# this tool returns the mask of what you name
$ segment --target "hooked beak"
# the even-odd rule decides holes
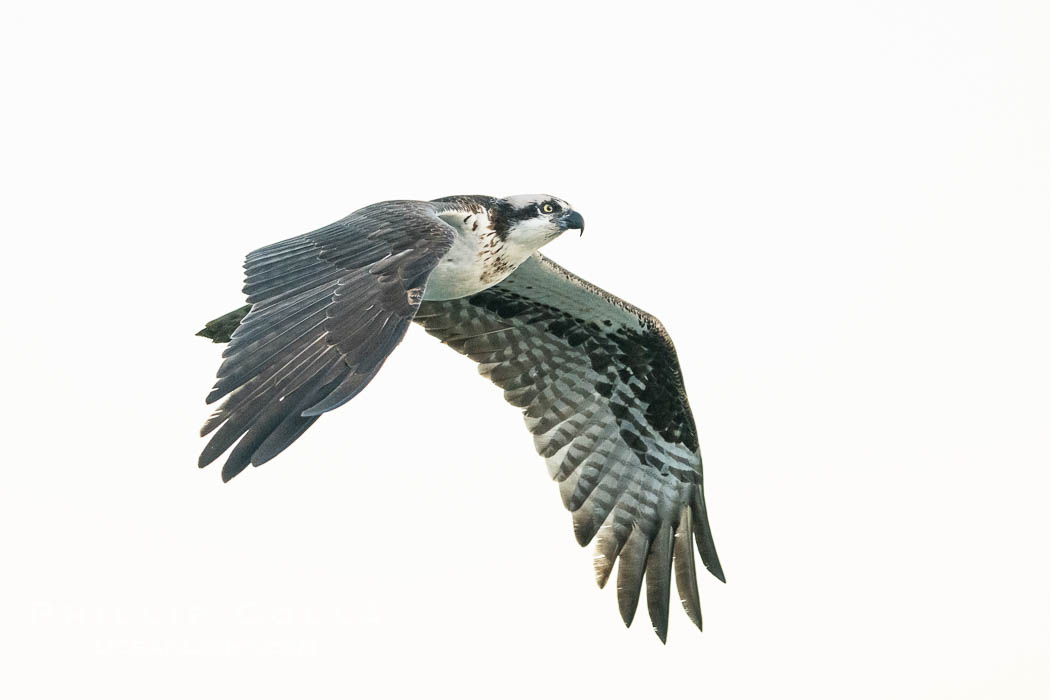
[[[560,219],[560,225],[563,230],[576,229],[580,229],[580,235],[582,236],[584,229],[584,219],[579,213],[573,210],[571,211]]]

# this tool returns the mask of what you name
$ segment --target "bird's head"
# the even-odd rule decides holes
[[[534,194],[507,197],[496,201],[492,207],[490,214],[494,232],[507,244],[525,249],[531,253],[553,240],[567,230],[578,229],[582,235],[584,224],[582,216],[573,210],[569,204],[563,200],[548,195]]]

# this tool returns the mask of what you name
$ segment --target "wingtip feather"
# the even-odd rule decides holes
[[[702,631],[702,618],[693,545],[692,519],[690,507],[685,506],[674,535],[674,563],[676,584],[683,607],[689,619]]]
[[[664,521],[656,535],[651,541],[645,571],[647,605],[650,618],[655,632],[662,642],[666,643],[670,602],[670,586],[673,552],[673,538],[669,521]]]
[[[623,545],[623,541],[616,537],[614,529],[609,525],[605,525],[600,529],[595,549],[595,554],[593,560],[596,581],[600,589],[604,589],[609,579],[617,557]]]
[[[619,611],[626,626],[630,628],[637,610],[645,569],[645,564],[649,547],[649,539],[639,528],[635,527],[630,535],[619,556],[619,563],[617,569],[617,599]]]
[[[702,489],[698,489],[693,496],[693,529],[697,547],[705,567],[713,576],[724,583],[726,579],[720,563],[713,539],[706,509],[706,505]]]
[[[241,458],[236,459],[239,455],[232,454],[223,467],[221,475],[223,483],[227,483],[247,468],[250,464],[250,460]]]

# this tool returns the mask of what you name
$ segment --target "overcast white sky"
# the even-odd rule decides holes
[[[272,3],[6,2],[0,16],[3,273],[4,483],[1,492],[0,692],[6,697],[351,697],[1046,698],[1050,692],[1048,269],[1050,262],[1050,6],[1046,2],[908,2],[557,3]],[[587,235],[559,240],[545,251],[573,271],[660,316],[675,339],[701,436],[711,519],[729,584],[702,575],[703,634],[675,607],[666,648],[651,633],[643,609],[629,631],[620,622],[611,588],[601,592],[517,411],[463,359],[415,327],[370,388],[269,464],[222,485],[218,466],[197,470],[198,432],[221,349],[192,335],[204,322],[241,304],[240,260],[250,249],[318,227],[378,199],[547,192],[569,200],[587,219]]]

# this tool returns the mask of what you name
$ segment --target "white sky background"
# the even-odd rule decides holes
[[[268,3],[6,3],[0,15],[4,269],[4,484],[0,492],[2,694],[7,697],[352,697],[1045,698],[1050,691],[1050,566],[1047,562],[1050,209],[1050,7],[1045,2],[735,2],[568,7],[564,3],[276,6]],[[587,235],[560,239],[544,252],[580,275],[660,316],[675,339],[701,436],[712,525],[729,584],[701,576],[705,633],[693,629],[676,602],[666,648],[650,630],[643,602],[630,631],[619,621],[613,585],[601,592],[518,413],[466,360],[414,327],[369,390],[320,422],[278,459],[223,486],[218,467],[195,468],[219,348],[192,335],[205,321],[240,305],[241,259],[250,249],[316,228],[378,199],[545,192],[568,199],[587,219]]]

